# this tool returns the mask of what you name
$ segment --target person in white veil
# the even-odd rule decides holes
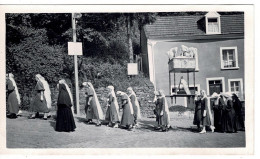
[[[171,127],[170,124],[170,116],[168,104],[164,93],[163,90],[159,90],[159,93],[160,97],[158,97],[162,100],[159,100],[160,112],[159,123],[160,127],[161,125],[162,131],[169,131],[167,130]]]
[[[47,81],[39,74],[37,74],[36,77],[37,85],[36,83],[35,90],[35,95],[31,102],[30,111],[34,112],[33,113],[29,118],[31,119],[35,119],[36,115],[36,114],[41,112],[45,114],[44,115],[43,119],[46,120],[47,120],[49,112],[50,112],[51,104],[51,94],[49,86]]]
[[[118,94],[121,96],[123,112],[121,120],[121,126],[125,127],[126,128],[130,131],[132,130],[134,123],[135,125],[134,120],[134,115],[133,117],[134,112],[131,101],[130,100],[130,99],[126,93],[119,91],[117,91],[117,95]]]
[[[207,127],[208,125],[213,133],[215,128],[214,126],[214,122],[213,109],[211,108],[210,101],[206,94],[205,90],[201,90],[201,97],[202,95],[201,102],[202,118],[202,120],[203,128],[201,132],[200,132],[201,134],[206,133],[206,125]]]
[[[51,93],[50,88],[48,83],[43,76],[40,76],[42,82],[45,90],[44,92],[45,98],[46,96],[46,101],[48,109],[50,110],[52,106],[52,104]],[[50,113],[49,114],[48,112],[47,117],[50,117]]]
[[[18,89],[16,83],[14,79],[14,75],[12,73],[8,73],[10,74],[7,74],[7,83],[6,81],[7,87],[7,94],[8,98],[7,101],[8,107],[7,107],[9,115],[8,113],[7,117],[12,118],[16,118],[19,113],[20,112],[22,112],[19,109],[20,103],[21,105],[20,95],[18,91]]]
[[[76,127],[72,111],[71,107],[73,107],[73,98],[70,90],[65,80],[63,79],[62,78],[59,82],[58,87],[57,85],[59,92],[57,103],[57,108],[58,106],[57,112],[56,125],[56,129],[54,130],[61,132],[61,131],[68,132],[74,131]]]
[[[140,106],[135,93],[132,88],[133,87],[129,87],[128,89],[127,87],[127,92],[133,107],[134,113],[134,118],[135,126],[133,127],[138,126],[138,120],[142,119],[141,118]]]
[[[97,126],[101,126],[101,121],[103,118],[103,112],[97,96],[95,90],[93,86],[90,82],[85,82],[84,81],[83,86],[87,87],[86,96],[86,105],[85,109],[86,113],[86,117],[88,121],[88,123],[92,122],[92,119],[97,119],[97,123],[96,124]]]
[[[108,98],[108,102],[107,106],[108,106],[106,114],[105,120],[109,122],[109,125],[107,126],[112,126],[114,128],[118,128],[118,123],[120,122],[119,113],[119,108],[116,95],[115,96],[114,88],[113,86],[109,86],[107,87],[109,91]]]

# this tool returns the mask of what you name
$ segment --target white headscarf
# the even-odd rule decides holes
[[[89,82],[86,83],[90,88],[91,88],[94,94],[93,98],[94,98],[95,103],[96,101],[95,105],[96,104],[99,117],[99,119],[103,119],[103,112],[100,105],[99,101],[94,88],[92,84]],[[85,83],[84,81],[83,85],[85,85]]]
[[[59,80],[59,84],[64,84],[68,93],[69,94],[72,106],[74,105],[73,101],[73,97],[69,87],[64,79],[60,79],[62,80]]]
[[[227,92],[219,94],[221,95],[226,98],[225,99],[224,101],[226,105],[228,100],[228,99],[232,100],[231,96],[232,98],[232,93],[230,92]]]
[[[127,94],[121,91],[117,91],[117,95],[118,94],[122,96],[124,95],[128,98],[127,99],[130,109],[130,113],[133,114],[134,114],[134,113],[131,101],[130,100],[130,99]]]
[[[116,109],[118,117],[118,119],[120,119],[119,116],[119,106],[117,100],[117,98],[114,91],[114,87],[110,85],[111,86],[106,87],[110,89],[109,96],[111,94],[114,98],[114,102]]]
[[[162,98],[166,101],[164,102],[165,104],[165,108],[164,106],[165,110],[163,111],[167,112],[168,116],[167,117],[169,122],[170,120],[170,116],[168,104],[163,90],[159,90],[159,93],[161,97]]]
[[[19,106],[21,103],[20,95],[18,91],[18,89],[16,83],[14,79],[14,75],[11,73],[8,74],[10,80],[15,88],[16,97],[18,101]]]
[[[220,95],[215,92],[211,95],[211,98],[215,99],[214,100],[214,104],[215,106],[219,105],[219,101]]]
[[[132,95],[136,96],[135,97],[135,102],[134,100],[136,107],[137,105],[137,118],[140,119],[141,119],[141,114],[139,102],[138,103],[137,97],[135,93],[132,88],[133,87],[130,87],[126,89],[131,91],[131,95],[130,93],[128,97],[130,97]]]
[[[45,99],[46,99],[47,106],[50,110],[52,102],[51,97],[51,93],[50,88],[48,83],[45,79],[44,77],[43,77],[39,74],[36,75],[36,77],[40,80],[38,81],[42,82],[43,86],[45,91],[44,92]]]

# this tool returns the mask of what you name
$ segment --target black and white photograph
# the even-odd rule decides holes
[[[222,154],[236,154],[233,150],[237,150],[238,154],[252,154],[253,124],[252,114],[254,107],[252,99],[253,77],[254,72],[249,72],[252,65],[253,48],[248,48],[254,42],[247,39],[254,39],[248,36],[247,31],[252,29],[248,22],[253,23],[250,17],[252,6],[235,5],[227,6],[207,6],[199,5],[190,7],[183,5],[173,6],[159,6],[153,11],[149,7],[127,6],[115,6],[114,10],[107,6],[102,9],[95,6],[86,6],[89,10],[83,6],[75,7],[72,11],[68,6],[55,9],[55,6],[45,6],[36,10],[26,10],[24,6],[18,6],[22,11],[6,10],[2,16],[4,29],[4,71],[0,71],[5,77],[5,91],[1,109],[3,117],[5,148],[9,151],[20,149],[39,150],[44,149],[64,149],[70,151],[74,148],[80,149],[99,148],[115,148],[119,149],[130,148],[138,149],[143,148],[164,149],[188,148],[191,155],[191,148],[202,148],[193,154],[203,154],[203,149],[223,149]]]

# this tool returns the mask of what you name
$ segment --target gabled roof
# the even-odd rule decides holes
[[[200,22],[204,20],[205,16],[203,15],[193,15],[191,16],[173,16],[157,17],[157,19],[154,23],[144,26],[145,36],[146,34],[147,39],[166,39],[178,37],[183,36],[183,37],[202,36],[210,36],[212,35],[207,35],[204,28],[206,23]],[[242,14],[235,14],[233,15],[222,15],[220,16],[221,28],[221,35],[234,34],[244,34],[244,15]]]

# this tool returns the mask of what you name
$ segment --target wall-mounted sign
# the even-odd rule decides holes
[[[137,63],[128,63],[128,75],[138,75],[138,67]]]
[[[82,49],[82,43],[80,42],[68,42],[68,55],[82,55],[83,54]]]

